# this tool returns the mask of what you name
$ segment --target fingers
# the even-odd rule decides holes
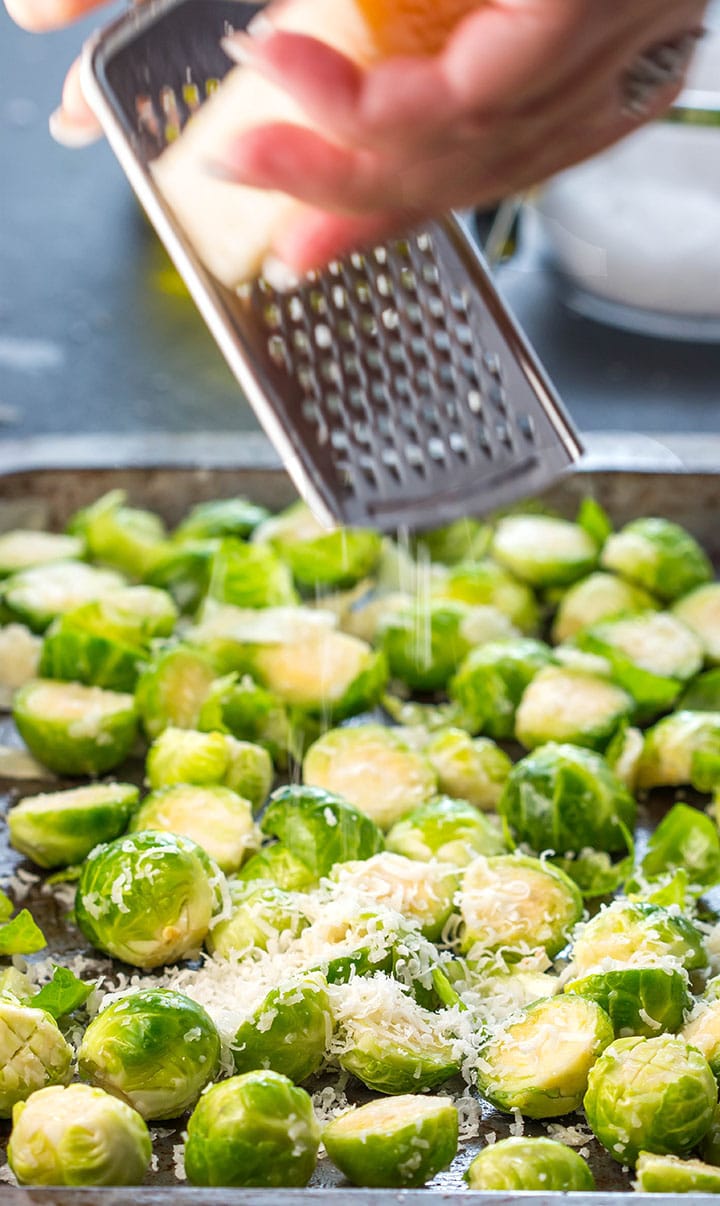
[[[32,32],[44,32],[58,28],[79,19],[102,4],[104,0],[4,0],[8,11],[17,24]]]
[[[61,106],[51,115],[49,123],[50,131],[54,139],[63,145],[73,148],[83,147],[96,141],[101,135],[101,128],[83,96],[80,79],[80,61],[76,60],[67,75],[63,90]]]
[[[356,249],[382,242],[397,232],[406,232],[413,224],[412,216],[402,212],[390,211],[386,213],[357,216],[351,216],[308,210],[297,217],[290,226],[279,233],[274,245],[274,251],[278,259],[298,275],[322,267],[331,260]]]

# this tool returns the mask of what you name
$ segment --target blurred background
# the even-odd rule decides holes
[[[43,38],[19,31],[0,7],[0,467],[11,468],[28,443],[77,450],[88,435],[99,437],[107,464],[158,434],[161,448],[196,447],[199,433],[210,433],[231,460],[232,442],[258,426],[153,234],[146,225],[107,145],[72,152],[54,145],[47,131],[48,114],[57,105],[64,71],[95,21]],[[500,284],[583,432],[670,434],[720,431],[720,124],[704,110],[692,124],[663,124],[635,136],[607,160],[597,161],[553,183],[523,216],[516,256],[498,271]],[[720,5],[709,14],[712,33],[701,49],[691,83],[705,106],[720,104]]]

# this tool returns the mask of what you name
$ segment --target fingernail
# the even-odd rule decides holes
[[[100,139],[102,133],[99,127],[93,123],[81,123],[70,119],[64,109],[60,107],[50,115],[48,124],[51,136],[59,144],[72,149],[78,149],[91,145]]]
[[[253,57],[253,39],[246,34],[242,33],[237,33],[223,38],[220,44],[223,51],[231,60],[240,65],[246,65]]]
[[[300,283],[300,279],[296,272],[280,259],[274,256],[267,256],[263,262],[260,276],[278,292],[283,293],[298,289]]]
[[[273,35],[276,31],[274,23],[265,12],[259,12],[248,24],[246,28],[246,33],[252,38],[258,41],[264,40]]]

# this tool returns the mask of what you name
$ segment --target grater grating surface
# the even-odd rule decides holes
[[[232,65],[218,44],[225,33],[244,27],[260,7],[235,0],[151,0],[90,41],[85,54],[85,87],[115,152],[269,437],[276,445],[298,489],[322,519],[389,529],[433,527],[463,515],[480,514],[540,490],[583,453],[581,444],[544,373],[498,295],[486,265],[456,218],[450,217],[364,254],[355,254],[306,279],[297,289],[282,294],[260,279],[232,293],[205,271],[155,187],[149,166]]]

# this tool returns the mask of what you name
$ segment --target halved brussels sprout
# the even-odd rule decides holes
[[[707,1061],[716,1079],[720,1078],[720,998],[713,1001],[703,1002],[698,1005],[681,1033],[681,1037],[692,1047],[700,1051]]]
[[[13,1110],[13,1128],[7,1151],[9,1165],[21,1185],[66,1186],[135,1186],[141,1183],[150,1164],[152,1152],[152,1142],[146,1125],[137,1112],[123,1102],[99,1089],[80,1084],[53,1086],[39,1090],[26,1102],[18,1103]]]
[[[39,566],[14,574],[2,583],[2,607],[6,618],[25,624],[34,632],[42,634],[55,618],[82,605],[96,600],[125,585],[124,579],[114,571],[100,569],[80,561],[67,560]]]
[[[336,865],[331,877],[341,885],[362,893],[381,904],[390,904],[406,917],[417,923],[426,937],[433,941],[439,939],[453,911],[455,894],[458,887],[457,869],[452,865],[436,862],[422,863],[387,850],[361,861],[348,862]]]
[[[411,749],[401,737],[391,729],[374,723],[330,730],[311,746],[304,759],[303,770],[305,782],[344,797],[358,809],[373,819],[381,828],[386,829],[414,808],[437,795],[437,777],[429,761],[421,754]]]
[[[652,609],[657,605],[649,593],[612,574],[599,571],[588,576],[569,588],[560,600],[552,628],[553,642],[558,643],[570,640],[585,628],[624,613],[644,612]]]
[[[371,819],[341,797],[318,788],[296,785],[287,785],[274,792],[264,813],[261,826],[263,833],[278,838],[282,844],[303,862],[317,879],[329,874],[334,866],[355,859],[367,859],[381,851],[384,845],[382,833]]]
[[[185,1168],[190,1183],[197,1186],[289,1188],[305,1186],[314,1171],[320,1139],[320,1128],[315,1118],[310,1097],[287,1078],[271,1071],[251,1071],[213,1085],[203,1095],[188,1122],[188,1135],[185,1146]]]
[[[234,881],[229,885],[233,911],[229,917],[216,923],[207,935],[206,946],[209,952],[219,958],[230,959],[237,957],[252,949],[267,950],[267,947],[292,942],[310,923],[304,911],[305,898],[299,893],[287,891],[268,883],[254,885],[252,881]]]
[[[264,847],[250,858],[244,865],[237,879],[246,883],[274,884],[281,889],[288,891],[307,891],[317,885],[317,879],[310,870],[307,865],[280,842]]]
[[[715,885],[720,879],[720,835],[716,826],[706,814],[685,804],[680,803],[673,806],[663,818],[656,830],[651,834],[642,864],[642,872],[646,879],[651,880],[680,869],[686,871],[689,885],[701,889]]]
[[[414,542],[416,554],[433,562],[453,566],[460,562],[473,561],[483,555],[489,546],[492,536],[491,526],[475,519],[464,517],[441,527],[427,531],[415,537]]]
[[[156,738],[168,727],[196,730],[201,709],[216,676],[214,668],[210,660],[200,651],[177,645],[159,653],[141,675],[136,688],[136,705],[146,733],[150,739]]]
[[[706,555],[691,535],[677,524],[662,518],[642,518],[632,522],[608,539],[602,554],[603,567],[648,590],[662,600],[671,602],[712,578],[712,568]]]
[[[239,1026],[231,1043],[232,1055],[237,1073],[249,1072],[257,1068],[268,1068],[296,1082],[304,1081],[320,1068],[331,1038],[333,1026],[325,977],[316,972],[294,979],[270,991],[248,1019]]]
[[[596,973],[568,983],[564,991],[581,995],[595,1001],[610,1017],[616,1037],[623,1037],[630,1034],[651,1037],[659,1032],[676,1032],[682,1027],[685,1014],[692,1004],[686,977],[680,971],[657,966],[625,968]]]
[[[220,732],[201,732],[170,727],[164,730],[151,746],[147,761],[147,778],[150,787],[154,789],[181,784],[194,784],[199,786],[218,785],[226,787],[249,801],[256,810],[266,799],[272,785],[273,773],[271,757],[264,748]]]
[[[547,742],[568,742],[595,750],[604,750],[617,732],[628,720],[634,709],[634,701],[626,692],[605,678],[577,669],[548,666],[534,677],[523,694],[515,717],[515,736],[526,748],[532,749]]]
[[[229,873],[239,870],[248,853],[258,847],[259,835],[253,821],[251,803],[228,788],[220,786],[198,786],[177,784],[153,792],[146,797],[132,819],[131,830],[137,833],[157,830],[190,838],[213,858],[222,871]]]
[[[568,585],[589,574],[597,565],[599,553],[597,544],[584,529],[577,524],[543,515],[512,515],[500,520],[495,532],[491,548],[492,556],[503,566],[517,577],[535,587],[542,588]]]
[[[636,803],[625,787],[614,775],[601,755],[574,745],[549,743],[528,755],[513,766],[502,794],[498,809],[519,842],[526,843],[539,854],[549,849],[561,857],[569,852],[578,854],[588,846],[611,853],[624,850],[636,818]]]
[[[16,529],[0,534],[0,579],[27,569],[59,561],[78,560],[82,558],[84,551],[84,543],[80,538],[35,530]]]
[[[684,1160],[672,1155],[658,1155],[647,1152],[641,1152],[636,1163],[636,1183],[639,1191],[645,1193],[661,1193],[670,1195],[685,1194],[720,1194],[720,1169],[697,1159]]]
[[[387,836],[387,850],[421,862],[436,860],[460,867],[469,863],[479,854],[496,856],[505,852],[506,846],[501,831],[471,804],[464,800],[440,797],[418,807],[393,826]]]
[[[158,555],[151,570],[145,575],[147,583],[168,593],[183,614],[193,614],[206,594],[209,586],[213,560],[220,543],[216,538],[179,543],[168,542]]]
[[[539,608],[532,589],[509,573],[496,562],[489,558],[483,558],[477,561],[469,561],[454,567],[445,576],[438,578],[431,588],[436,597],[454,600],[474,606],[489,606],[495,608],[503,614],[523,633],[532,634],[536,631],[539,619]]]
[[[331,985],[329,991],[334,1019],[339,1028],[334,1046],[339,1064],[373,1091],[393,1096],[432,1089],[458,1073],[460,1064],[455,1055],[453,1042],[446,1036],[441,1016],[420,1006],[403,986],[383,973],[378,972],[371,976],[357,976],[342,984]]]
[[[216,680],[210,688],[200,709],[198,723],[199,730],[228,732],[237,739],[258,744],[267,750],[275,764],[282,768],[286,767],[289,756],[298,758],[302,756],[302,732],[311,726],[307,717],[299,723],[284,703],[275,695],[259,685],[248,674],[239,679],[234,673]]]
[[[451,1163],[458,1150],[458,1111],[449,1098],[408,1094],[370,1102],[335,1118],[323,1131],[323,1143],[330,1158],[350,1182],[356,1186],[404,1188],[420,1187]]]
[[[453,798],[467,801],[477,809],[492,810],[496,808],[512,765],[510,758],[489,738],[480,737],[473,739],[464,729],[451,727],[441,729],[433,735],[424,747],[423,752],[437,773],[439,790]]]
[[[580,1107],[588,1082],[588,1074],[600,1054],[613,1040],[613,1028],[609,1017],[596,1002],[582,997],[565,995],[538,1001],[519,1014],[509,1018],[480,1051],[478,1062],[478,1087],[495,1108],[508,1113],[518,1110],[531,1118],[551,1118],[570,1112]]]
[[[340,720],[371,708],[380,700],[387,681],[387,666],[384,656],[359,639],[333,630],[326,630],[311,638],[292,644],[271,644],[257,648],[252,660],[251,670],[260,682],[287,704],[308,712]]]
[[[7,820],[11,845],[39,866],[45,868],[69,866],[81,862],[97,844],[112,840],[124,833],[139,802],[139,790],[132,785],[120,783],[99,784],[23,798],[10,810]]]
[[[600,623],[578,634],[576,640],[579,647],[602,656],[610,663],[614,678],[636,701],[638,719],[647,720],[670,708],[679,696],[683,685],[698,672],[702,664],[702,651],[699,641],[687,626],[668,612],[647,612]]]
[[[514,737],[515,715],[518,704],[529,683],[539,671],[553,662],[553,651],[542,642],[530,639],[516,639],[489,643],[470,652],[449,684],[449,696],[462,708],[464,725],[474,733],[482,732],[497,740]]]
[[[712,791],[720,782],[720,712],[703,712],[679,711],[661,719],[645,733],[644,746],[638,769],[638,787],[645,789],[660,786],[677,786],[689,784],[699,791]]]
[[[534,1191],[544,1194],[595,1191],[595,1181],[589,1166],[582,1157],[564,1144],[547,1138],[511,1137],[484,1148],[469,1166],[465,1178],[471,1190],[484,1192],[493,1191]]]
[[[208,930],[213,913],[214,893],[207,871],[209,859],[190,839],[158,832],[147,832],[128,835],[94,849],[83,866],[77,890],[75,905],[76,921],[84,935],[96,948],[137,967],[154,968],[177,960],[199,948]],[[217,868],[217,879],[223,878]]]
[[[181,542],[201,540],[217,537],[234,536],[243,539],[248,538],[260,524],[269,518],[269,511],[243,497],[235,497],[226,499],[214,500],[196,504],[173,532],[173,540]]]
[[[39,662],[38,673],[41,678],[75,682],[121,692],[133,692],[146,659],[146,650],[141,646],[130,644],[123,640],[94,631],[94,612],[86,609],[93,609],[95,605],[89,604],[55,620],[46,633]]]
[[[712,712],[720,712],[720,668],[717,667],[693,678],[675,706],[680,710],[699,712],[703,711]]]
[[[88,618],[92,615],[99,630],[114,633],[136,643],[147,645],[156,638],[170,637],[178,618],[178,610],[170,594],[165,590],[147,585],[133,585],[116,589],[93,603],[85,605],[84,613]]]
[[[577,974],[583,975],[608,970],[609,966],[647,966],[661,960],[673,959],[688,971],[701,969],[708,964],[701,933],[691,921],[676,909],[671,910],[660,905],[634,901],[618,900],[600,910],[582,929],[575,940],[573,948],[573,965]]]
[[[720,583],[714,582],[699,587],[677,601],[672,608],[672,612],[694,632],[702,644],[706,660],[712,665],[720,665]]]
[[[475,957],[485,950],[527,953],[542,947],[551,958],[562,949],[572,928],[582,916],[582,897],[577,887],[567,875],[547,862],[517,855],[487,858],[480,856],[466,868],[461,884],[459,902],[463,923],[463,949]]]
[[[537,952],[514,963],[506,961],[495,953],[481,952],[479,960],[459,959],[443,964],[443,970],[468,1008],[475,1009],[481,1017],[487,1015],[493,1027],[541,999],[552,997],[562,990],[559,977],[544,969],[548,961],[542,950],[539,958]]]
[[[380,622],[376,638],[387,657],[391,678],[400,680],[413,689],[423,691],[442,690],[470,650],[489,641],[512,638],[518,633],[506,616],[496,609],[488,606],[472,606],[457,601],[431,600],[413,601],[407,608],[390,610]]]
[[[208,594],[211,599],[240,608],[258,609],[293,605],[298,601],[289,567],[268,547],[256,544],[247,544],[236,538],[228,537],[221,540],[212,559]]]
[[[42,639],[31,633],[29,629],[19,624],[12,624],[0,629],[0,711],[11,707],[13,696],[16,690],[38,676],[38,668],[42,647]]]
[[[177,1117],[194,1105],[203,1089],[217,1074],[220,1058],[220,1039],[214,1023],[203,1008],[184,994],[170,989],[152,988],[133,992],[111,1003],[87,1027],[78,1052],[78,1066],[81,1079],[124,1100],[145,1119],[162,1120]]]
[[[137,735],[137,717],[133,696],[78,684],[36,679],[19,689],[13,700],[13,719],[20,734],[33,755],[48,768],[59,774],[74,775],[97,775],[105,773],[120,765],[130,753]]]
[[[73,1050],[65,1039],[53,1018],[43,1010],[17,1004],[9,999],[0,999],[0,1118],[9,1118],[16,1103],[23,1101],[38,1090],[54,1084],[67,1084],[72,1076]]]
[[[664,1035],[651,1038],[633,1037],[619,1039],[606,1049],[590,1072],[588,1090],[584,1099],[585,1112],[592,1131],[613,1158],[620,1163],[634,1165],[641,1151],[683,1156],[691,1152],[710,1129],[717,1101],[717,1086],[706,1060],[680,1038]]]
[[[254,533],[254,541],[269,545],[290,567],[296,585],[305,593],[349,587],[371,574],[380,557],[382,541],[378,533],[369,529],[353,528],[337,528],[329,530],[321,525],[304,502],[298,501],[277,515],[266,520]]]
[[[76,513],[71,520],[68,529],[71,534],[82,537],[91,557],[136,579],[143,579],[152,568],[164,547],[167,535],[165,527],[159,516],[148,511],[126,506],[126,491],[114,490],[103,496],[90,506]]]

